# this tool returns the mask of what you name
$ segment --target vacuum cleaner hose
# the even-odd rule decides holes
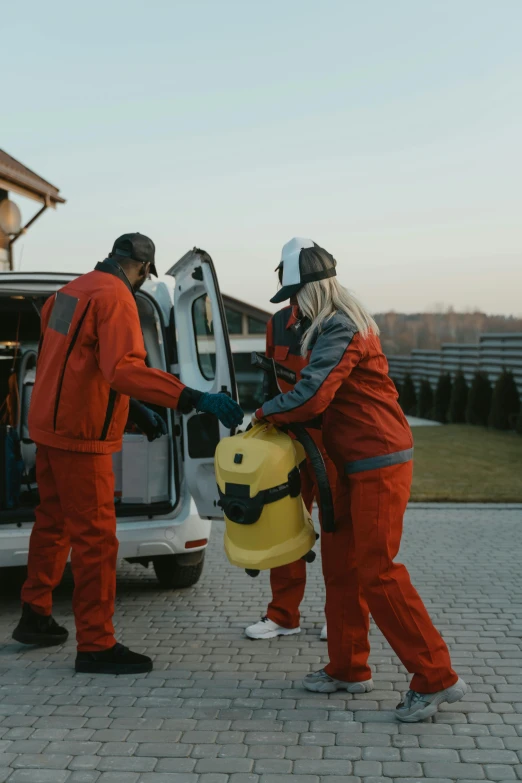
[[[303,425],[297,424],[292,424],[289,428],[304,448],[310,460],[316,479],[319,492],[319,502],[321,510],[321,525],[324,532],[335,532],[335,517],[332,493],[323,457],[320,450],[311,436]]]

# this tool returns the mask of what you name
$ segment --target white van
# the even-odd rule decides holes
[[[222,518],[214,472],[214,450],[220,438],[231,434],[215,417],[194,412],[183,416],[171,410],[156,408],[168,424],[168,434],[150,444],[144,435],[125,433],[122,451],[113,457],[115,472],[115,496],[120,557],[148,567],[151,562],[161,586],[168,588],[187,587],[197,582],[202,572],[212,519]],[[212,259],[203,251],[195,249],[188,253],[163,276],[149,280],[137,294],[137,303],[149,365],[174,374],[190,387],[209,392],[225,392],[238,399],[224,309]],[[11,372],[16,372],[19,402],[15,423],[21,440],[24,475],[19,502],[15,508],[0,510],[0,568],[26,565],[30,535],[39,494],[34,471],[36,446],[29,438],[27,419],[35,371],[40,329],[40,312],[45,300],[78,275],[65,273],[0,272],[0,406],[13,392]]]

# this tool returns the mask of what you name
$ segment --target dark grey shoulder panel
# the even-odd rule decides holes
[[[322,330],[318,335],[311,353],[310,362],[301,372],[301,379],[290,392],[276,397],[263,405],[263,414],[268,415],[275,415],[291,411],[306,404],[315,396],[324,382],[341,361],[357,330],[353,324],[343,315],[335,315],[325,323]]]
[[[338,330],[344,329],[354,335],[358,332],[356,325],[343,313],[337,312],[327,320],[324,324],[321,332],[317,331],[312,335],[310,346],[312,350],[317,341],[325,331],[329,330],[340,329]]]
[[[70,328],[79,299],[59,291],[56,296],[48,325],[48,327],[61,334],[67,336]]]

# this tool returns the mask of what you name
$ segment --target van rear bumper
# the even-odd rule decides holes
[[[189,514],[181,522],[179,517],[150,519],[146,518],[134,518],[117,521],[117,535],[119,542],[118,558],[150,558],[162,555],[196,552],[206,548],[206,544],[186,547],[192,542],[210,539],[211,522],[198,516],[194,503],[191,501]],[[26,565],[27,561],[32,524],[26,523],[19,527],[15,524],[0,525],[0,568]]]

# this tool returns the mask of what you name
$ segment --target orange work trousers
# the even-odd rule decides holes
[[[28,576],[22,590],[22,600],[42,615],[52,614],[52,592],[60,583],[70,550],[74,581],[73,606],[79,651],[100,651],[111,647],[116,643],[112,621],[116,588],[116,563],[118,547],[114,501],[114,476],[111,456],[67,451],[39,445],[37,449],[36,468],[40,499],[30,540],[28,564]]]
[[[268,618],[282,627],[290,629],[300,626],[300,613],[299,608],[304,596],[306,584],[306,562],[301,559],[290,564],[271,569],[270,576],[272,599],[268,607],[267,614]],[[301,469],[301,492],[304,503],[311,514],[314,499],[318,493],[313,472],[307,461]],[[335,466],[323,451],[323,456],[333,494],[335,495],[336,471]],[[321,532],[320,543],[323,558],[325,550],[333,539],[334,534]]]
[[[335,545],[323,550],[323,570],[326,587],[326,614],[328,626],[328,649],[330,661],[326,668],[327,673],[334,678],[351,682],[368,680],[371,676],[368,660],[370,649],[368,634],[370,614],[404,666],[413,676],[411,688],[417,692],[430,693],[450,687],[459,679],[452,668],[447,646],[434,626],[420,597],[411,582],[409,574],[404,565],[394,562],[399,550],[403,526],[403,518],[409,498],[413,462],[402,464],[340,477],[337,484]]]

